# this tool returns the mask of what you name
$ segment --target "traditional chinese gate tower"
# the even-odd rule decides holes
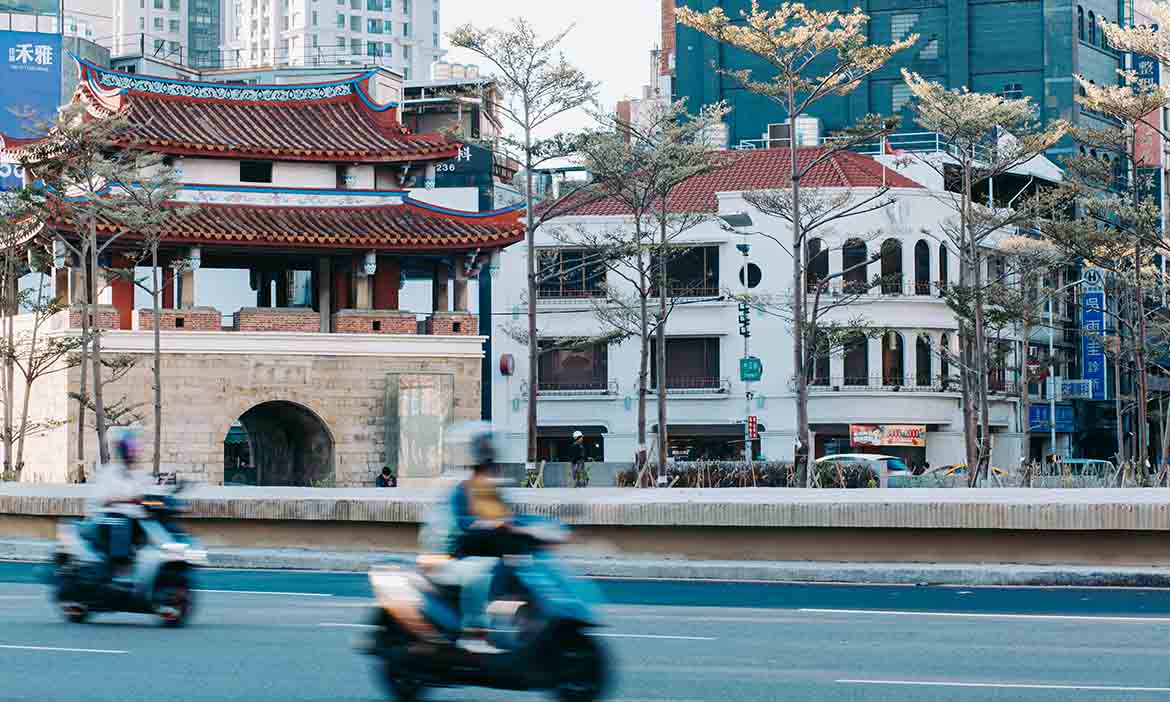
[[[276,485],[369,485],[385,464],[397,470],[402,485],[423,484],[437,475],[442,428],[449,420],[479,418],[483,340],[479,318],[468,310],[468,280],[484,269],[493,252],[524,237],[516,211],[469,212],[436,205],[411,196],[440,162],[458,156],[460,145],[439,135],[413,135],[400,126],[395,102],[375,102],[374,74],[312,85],[240,86],[187,82],[113,72],[80,59],[80,83],[74,95],[95,119],[119,112],[131,120],[130,144],[164,154],[180,173],[183,187],[177,199],[198,209],[168,229],[161,249],[167,264],[164,310],[157,320],[149,309],[135,311],[132,283],[111,275],[102,294],[97,320],[105,349],[142,357],[131,373],[107,387],[107,394],[150,406],[152,387],[148,368],[153,326],[161,325],[164,387],[163,470],[218,484],[239,477],[225,472],[225,438],[236,424],[245,430],[256,483]],[[63,481],[76,459],[76,426],[72,423],[35,439],[25,479]],[[256,300],[230,315],[204,304],[203,270],[248,269]],[[36,387],[35,412],[46,417],[72,413],[67,395],[80,379],[74,369]],[[432,281],[432,305],[424,316],[398,306],[402,280],[424,276]],[[81,281],[77,267],[56,268],[55,294],[72,298]],[[120,237],[104,267],[125,267],[136,242],[131,232]],[[76,309],[59,320],[57,333],[74,333],[81,316]],[[92,437],[85,457],[97,456]]]

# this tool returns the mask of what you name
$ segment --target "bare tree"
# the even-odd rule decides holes
[[[903,69],[903,76],[912,94],[916,122],[925,129],[935,133],[946,154],[916,155],[911,156],[937,173],[947,185],[947,192],[939,192],[934,197],[954,212],[957,218],[943,222],[940,227],[957,251],[960,265],[958,285],[947,286],[946,300],[959,319],[960,367],[966,456],[970,484],[975,485],[990,460],[989,351],[987,332],[985,274],[986,250],[997,237],[1037,218],[1037,210],[1048,211],[1053,205],[1038,198],[1032,190],[1032,180],[1017,192],[995,193],[993,179],[1040,156],[1064,137],[1069,127],[1059,120],[1042,129],[1035,122],[1035,111],[1029,99],[1014,100],[997,95],[970,92],[965,89],[951,90]],[[981,202],[975,197],[978,186],[985,186],[990,195]]]
[[[651,105],[637,125],[616,121],[609,128],[594,132],[581,141],[579,155],[594,179],[591,197],[604,197],[620,211],[623,223],[609,227],[578,227],[557,232],[558,240],[579,246],[613,277],[602,286],[605,296],[594,300],[593,312],[604,328],[628,338],[636,338],[639,344],[637,452],[633,460],[638,469],[638,485],[649,483],[646,440],[646,406],[651,384],[649,378],[651,339],[656,339],[656,378],[658,410],[657,457],[658,475],[664,475],[667,452],[667,375],[665,355],[665,325],[676,304],[683,298],[711,292],[694,289],[696,282],[670,279],[670,261],[686,253],[688,247],[678,241],[683,234],[712,217],[708,212],[679,210],[670,206],[671,193],[687,180],[733,164],[734,157],[709,149],[705,135],[723,120],[728,108],[721,104],[706,107],[696,116],[688,118],[683,102]],[[657,311],[651,311],[651,301],[657,298]]]
[[[515,18],[507,28],[478,28],[470,24],[460,26],[448,36],[453,46],[469,50],[481,56],[493,66],[493,77],[506,97],[504,102],[491,106],[522,133],[520,139],[505,139],[522,150],[525,170],[524,194],[526,209],[528,360],[527,458],[530,465],[535,464],[537,456],[537,393],[538,389],[537,304],[538,277],[535,235],[541,224],[564,212],[558,203],[546,200],[538,210],[535,177],[535,170],[550,159],[564,156],[570,149],[564,148],[570,140],[554,138],[540,140],[536,134],[560,114],[594,103],[599,84],[590,80],[580,69],[568,62],[560,52],[560,46],[571,27],[546,38],[541,38],[524,18]]]
[[[782,110],[788,123],[789,149],[791,252],[793,263],[792,318],[805,320],[805,262],[806,220],[802,213],[802,178],[838,152],[885,135],[894,128],[894,122],[870,115],[807,159],[798,158],[797,120],[827,98],[851,93],[870,75],[884,66],[895,54],[916,44],[919,35],[911,35],[887,45],[868,44],[867,17],[858,7],[851,12],[813,10],[800,3],[785,3],[773,12],[761,10],[757,0],[753,0],[751,12],[743,12],[742,22],[734,22],[718,7],[704,13],[681,7],[676,10],[677,22],[764,60],[769,70],[760,76],[750,68],[723,72],[747,90],[767,98]],[[803,324],[792,324],[797,418],[797,459],[810,454],[806,354]]]
[[[100,262],[106,252],[124,236],[152,229],[169,217],[167,211],[159,205],[161,200],[143,200],[142,191],[152,193],[151,197],[173,193],[178,188],[172,169],[162,166],[162,156],[133,146],[133,129],[128,117],[122,113],[91,119],[82,103],[64,107],[44,140],[16,152],[16,158],[41,186],[30,193],[25,202],[35,216],[74,257],[83,270],[82,336],[86,341],[81,360],[83,369],[87,362],[91,372],[92,394],[87,393],[84,370],[78,394],[78,434],[83,433],[85,407],[92,407],[101,463],[109,462],[106,428],[110,421],[103,390],[108,380],[102,373],[125,366],[125,358],[104,359],[96,304],[102,287],[103,269]],[[79,435],[79,456],[85,444]]]

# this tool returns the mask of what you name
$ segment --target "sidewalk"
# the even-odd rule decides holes
[[[1101,567],[1068,565],[905,563],[867,563],[641,560],[590,557],[567,559],[575,570],[589,576],[636,579],[714,580],[782,582],[923,585],[1129,587],[1170,587],[1170,568],[1121,566]],[[234,569],[271,569],[364,572],[373,564],[393,554],[361,552],[323,552],[303,550],[210,548],[211,567]],[[41,541],[0,540],[0,561],[45,561],[51,553],[52,542]]]

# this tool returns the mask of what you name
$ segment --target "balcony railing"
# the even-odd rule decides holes
[[[539,381],[538,395],[553,396],[608,395],[616,395],[618,391],[618,385],[616,381],[608,380],[595,380],[585,382],[575,383],[552,381]]]
[[[961,388],[960,378],[954,376],[946,377],[940,376],[931,378],[928,382],[922,383],[912,375],[901,378],[885,376],[835,376],[830,378],[810,379],[809,391],[813,393],[848,392],[860,391],[926,393],[959,392]],[[1018,394],[1018,385],[1012,382],[997,381],[993,379],[989,388],[991,393],[999,395],[1007,394],[1012,395]]]
[[[672,286],[667,288],[667,298],[696,298],[719,297],[721,293],[719,286],[703,285],[698,285],[694,286]],[[659,291],[657,287],[652,287],[650,291],[650,297],[655,298],[659,297]]]
[[[605,289],[596,288],[592,289],[586,288],[548,287],[537,287],[537,295],[538,299],[587,299],[605,297]]]
[[[666,383],[669,394],[697,394],[726,393],[730,392],[730,381],[726,378],[710,376],[667,376]],[[654,384],[653,391],[657,390],[656,384]]]
[[[837,279],[831,282],[823,294],[832,296],[849,295],[880,296],[906,296],[912,294],[916,297],[942,297],[947,286],[945,281],[923,281],[909,275],[884,277],[876,286],[869,279],[863,282]],[[810,294],[815,293],[817,283],[810,279],[807,287]]]

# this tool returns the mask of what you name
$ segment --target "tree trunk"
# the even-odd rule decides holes
[[[805,314],[806,301],[803,232],[800,208],[800,177],[796,138],[795,92],[790,89],[788,94],[789,116],[789,164],[792,189],[792,228],[793,286],[792,290],[794,382],[796,393],[796,429],[794,461],[799,472],[797,476],[798,483],[806,487],[811,486],[812,472],[809,465],[812,459],[812,452],[809,439],[810,431],[808,409],[808,394],[804,347],[807,320]]]
[[[657,380],[658,386],[657,401],[658,417],[657,452],[658,477],[666,475],[668,436],[667,411],[668,391],[666,361],[666,339],[665,328],[667,316],[667,287],[668,279],[666,262],[668,258],[667,251],[667,214],[665,208],[666,197],[664,194],[661,201],[662,214],[660,218],[659,259],[660,263],[658,272],[659,300],[658,319],[656,329]]]
[[[90,307],[93,311],[94,328],[91,341],[92,361],[92,374],[95,422],[97,434],[99,458],[103,465],[109,462],[109,454],[106,442],[106,419],[104,410],[100,324],[97,324],[97,305],[98,293],[97,282],[99,267],[96,228],[96,219],[91,215],[89,223],[90,252],[89,250],[90,265],[87,275]]]
[[[79,471],[84,472],[85,452],[85,418],[86,414],[90,332],[90,311],[88,306],[89,294],[87,285],[82,285],[80,290],[81,302],[82,342],[79,363],[79,374],[76,447],[77,453],[77,463]],[[79,259],[83,273],[82,277],[85,278],[84,270],[88,267],[88,239],[83,239]],[[74,307],[71,301],[70,310]]]
[[[161,453],[161,437],[163,429],[162,418],[162,396],[160,311],[160,286],[158,260],[158,241],[154,240],[151,247],[152,265],[152,310],[154,322],[153,338],[154,414],[154,432],[152,470],[153,476],[157,479],[160,473]]]
[[[528,330],[528,401],[526,422],[527,430],[527,460],[529,468],[535,467],[537,459],[537,431],[538,365],[539,355],[537,329],[537,264],[536,260],[534,202],[533,188],[534,184],[531,133],[531,128],[526,125],[524,129],[526,191],[525,195],[526,211],[526,240],[528,312],[527,316]],[[529,114],[525,109],[526,122]]]
[[[974,359],[971,321],[960,319],[959,328],[961,387],[962,392],[963,418],[968,485],[973,487],[977,483],[979,458],[976,430],[976,395],[974,391]],[[969,157],[965,157],[961,165],[963,172],[963,187],[960,215],[960,244],[959,289],[966,293],[972,281],[972,236],[970,218],[971,194],[971,170],[973,166]]]
[[[647,417],[649,362],[649,340],[648,302],[646,295],[640,295],[640,333],[638,338],[640,349],[640,361],[638,381],[638,413],[637,422],[638,448],[635,458],[636,476],[636,487],[643,487],[647,465],[646,424]],[[644,291],[647,279],[645,270],[640,259],[639,263],[641,285]],[[640,258],[643,254],[639,251]]]
[[[982,259],[977,241],[972,240],[972,246],[974,261],[975,299],[974,346],[976,365],[975,371],[978,382],[978,393],[979,451],[977,472],[986,472],[990,482],[990,458],[991,452],[989,378],[990,369],[988,359],[991,351],[986,334],[984,311],[984,303],[982,267]]]
[[[44,284],[42,280],[38,285],[37,299],[32,328],[28,346],[28,357],[24,379],[24,394],[21,411],[19,429],[17,434],[16,455],[14,466],[15,475],[18,480],[24,464],[23,459],[25,441],[28,429],[28,421],[30,401],[34,382],[40,373],[36,356],[39,330],[44,318],[41,310],[44,303]]]
[[[1146,347],[1148,332],[1145,310],[1144,287],[1141,274],[1142,264],[1142,232],[1139,231],[1134,247],[1134,275],[1137,324],[1137,340],[1135,346],[1135,361],[1137,369],[1137,405],[1135,439],[1137,449],[1135,453],[1138,469],[1149,472],[1148,454],[1149,447],[1148,434],[1148,370],[1146,360]],[[1129,162],[1132,173],[1130,180],[1133,205],[1135,214],[1141,205],[1137,167],[1138,159],[1136,139],[1131,133],[1129,140]]]
[[[1022,351],[1018,365],[1018,375],[1020,379],[1019,394],[1022,413],[1022,420],[1020,424],[1022,436],[1022,446],[1021,459],[1026,462],[1030,448],[1030,400],[1028,362],[1031,332],[1033,328],[1030,322],[1031,309],[1026,313],[1030,317],[1023,322],[1021,335],[1022,343]],[[1027,300],[1026,286],[1023,299]]]
[[[3,371],[3,439],[4,457],[2,478],[6,479],[13,473],[15,428],[14,426],[15,330],[16,301],[13,296],[19,285],[14,285],[14,266],[13,259],[15,254],[10,247],[5,253],[3,273],[0,275],[3,279],[3,289],[2,294],[5,343],[5,357]]]

